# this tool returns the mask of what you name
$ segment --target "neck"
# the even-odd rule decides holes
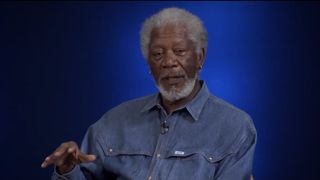
[[[167,114],[171,114],[172,112],[185,105],[193,99],[201,88],[201,85],[199,80],[196,80],[194,87],[191,93],[186,97],[175,101],[171,101],[167,100],[164,98],[162,98],[162,105],[166,111]]]

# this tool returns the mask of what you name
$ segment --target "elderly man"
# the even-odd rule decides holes
[[[160,93],[128,101],[110,110],[98,121],[89,128],[85,136],[80,150],[75,142],[64,142],[49,156],[44,161],[41,167],[46,167],[51,164],[55,164],[55,169],[52,179],[131,179],[138,180],[142,179],[173,180],[204,180],[208,179],[223,180],[250,180],[253,158],[256,141],[256,130],[249,115],[215,96],[210,93],[204,81],[199,80],[199,73],[203,65],[207,47],[207,33],[199,18],[182,9],[174,8],[167,8],[147,19],[143,25],[141,32],[141,48],[150,68],[150,72],[153,76]]]

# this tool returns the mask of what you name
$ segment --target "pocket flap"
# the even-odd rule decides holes
[[[165,158],[184,158],[182,159],[197,158],[195,157],[200,156],[206,159],[208,162],[213,163],[218,161],[222,159],[223,158],[219,158],[219,157],[205,151],[197,150],[182,150],[178,149],[180,150],[170,150],[165,153]]]
[[[121,148],[114,146],[109,146],[111,145],[104,147],[104,152],[106,156],[111,156],[128,155],[139,155],[148,156],[152,156],[152,152],[147,150],[131,148],[129,147],[121,147]]]

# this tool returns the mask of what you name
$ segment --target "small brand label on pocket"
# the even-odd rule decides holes
[[[184,155],[184,152],[182,151],[175,151],[174,154],[177,155]]]

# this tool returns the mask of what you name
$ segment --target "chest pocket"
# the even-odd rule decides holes
[[[154,151],[154,147],[148,146],[139,146],[134,144],[126,143],[121,144],[117,143],[112,143],[103,144],[103,152],[105,156],[103,162],[105,170],[109,171],[115,174],[119,175],[120,179],[127,179],[136,180],[145,179],[149,175],[148,170],[150,169],[152,160],[156,158],[159,164],[156,166],[155,173],[155,179],[164,180],[191,180],[198,179],[205,180],[213,179],[218,163],[225,157],[223,156],[214,154],[208,151],[195,148],[186,149],[180,148],[173,150],[163,150],[158,158]]]
[[[104,152],[105,156],[104,161],[104,167],[106,170],[118,175],[119,175],[120,179],[141,179],[146,175],[147,171],[152,159],[152,155],[151,151],[145,150],[136,149],[131,147],[119,147],[110,145],[104,147]]]
[[[170,150],[165,153],[163,160],[168,164],[167,169],[167,174],[168,174],[166,179],[171,180],[175,180],[179,179],[190,180],[198,179],[205,180],[214,178],[216,168],[218,163],[222,158],[214,155],[208,152],[199,150]]]

